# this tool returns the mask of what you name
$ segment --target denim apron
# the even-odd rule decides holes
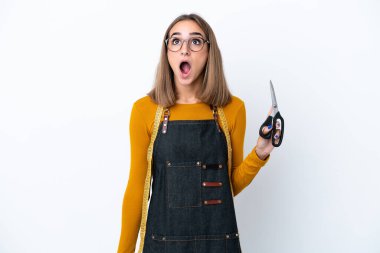
[[[217,119],[217,108],[210,106],[210,114],[213,113],[215,119],[203,120],[169,120],[169,109],[165,108],[164,119],[159,125],[153,148],[151,171],[153,179],[152,189],[146,223],[146,230],[143,238],[144,242],[142,252],[147,253],[241,253],[240,243],[228,170],[228,149],[225,133],[220,129]]]

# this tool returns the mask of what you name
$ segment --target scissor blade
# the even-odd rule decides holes
[[[270,79],[270,87],[271,93],[272,103],[273,109],[274,114],[277,113],[278,109],[277,101],[276,98],[273,85]]]

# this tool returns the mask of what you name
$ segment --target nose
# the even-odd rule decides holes
[[[185,41],[184,40],[181,48],[181,53],[182,55],[189,54],[189,47],[188,49],[189,45],[188,40]]]

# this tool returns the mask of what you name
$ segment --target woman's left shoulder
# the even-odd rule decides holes
[[[228,111],[235,112],[241,109],[242,106],[244,106],[244,101],[240,98],[234,95],[232,95],[232,98],[230,102],[226,105],[225,104],[224,110]]]
[[[244,101],[240,98],[236,96],[232,96],[231,102],[227,104],[223,109],[224,112],[228,123],[229,129],[231,131],[233,130],[237,123],[235,122],[244,120],[245,116],[245,108]]]
[[[232,98],[231,103],[235,103],[233,104],[240,106],[238,105],[242,106],[240,105],[244,104],[244,101],[240,98],[234,95],[232,95]]]

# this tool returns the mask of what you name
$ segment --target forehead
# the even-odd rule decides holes
[[[178,22],[170,29],[169,33],[169,37],[173,36],[174,35],[178,36],[197,35],[204,36],[204,33],[200,26],[194,21],[192,20],[184,20]]]

